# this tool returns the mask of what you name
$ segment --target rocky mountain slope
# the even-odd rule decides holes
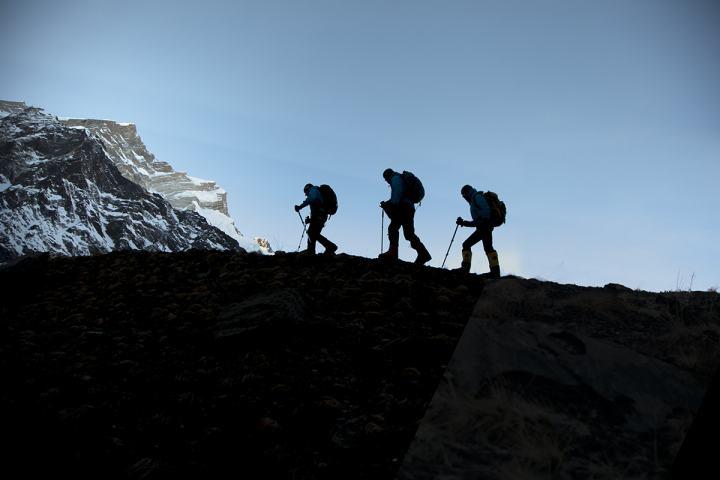
[[[717,362],[720,300],[718,293],[641,293],[618,286],[587,288],[512,278],[491,281],[446,270],[339,255],[332,257],[281,253],[272,257],[257,254],[195,251],[175,254],[124,252],[77,258],[31,258],[0,270],[0,288],[8,297],[0,306],[0,411],[6,468],[19,467],[28,475],[69,475],[74,478],[150,478],[367,479],[412,478],[569,479],[665,478]]]
[[[73,128],[86,129],[101,141],[105,154],[115,165],[124,177],[139,185],[149,192],[159,194],[176,209],[195,211],[205,218],[207,222],[237,241],[243,248],[268,253],[272,251],[266,240],[260,238],[248,239],[238,229],[228,210],[227,193],[213,181],[193,177],[184,172],[175,171],[169,163],[158,160],[147,148],[138,134],[136,124],[116,122],[109,120],[60,118],[61,122]],[[28,107],[22,102],[0,101],[0,117],[13,113],[17,113]]]
[[[51,252],[66,255],[84,255],[126,249],[140,249],[156,251],[179,251],[194,248],[232,250],[240,249],[237,242],[210,224],[196,212],[176,210],[160,196],[149,193],[123,176],[107,156],[102,143],[87,130],[71,128],[39,109],[18,107],[0,119],[0,262],[22,255],[37,252]]]

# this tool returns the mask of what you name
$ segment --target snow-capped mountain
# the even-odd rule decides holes
[[[150,192],[159,194],[175,208],[181,210],[192,210],[203,216],[208,222],[239,242],[242,247],[250,250],[273,251],[265,246],[262,239],[252,241],[243,236],[228,213],[227,193],[213,181],[193,177],[184,172],[175,171],[169,163],[157,160],[147,148],[138,134],[134,123],[121,123],[109,120],[81,119],[62,118],[63,123],[75,128],[86,128],[102,140],[107,155],[125,177],[138,184]]]
[[[20,102],[0,102],[0,183],[0,261],[34,252],[51,252],[69,255],[84,255],[122,249],[137,249],[155,251],[180,251],[192,248],[230,250],[241,249],[236,240],[207,222],[201,215],[190,210],[177,210],[160,195],[151,193],[122,175],[108,154],[108,148],[88,129],[71,127],[36,108],[25,108]]]

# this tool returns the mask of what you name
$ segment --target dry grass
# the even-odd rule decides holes
[[[720,294],[683,291],[667,292],[670,297],[668,308],[667,329],[659,339],[663,344],[670,357],[676,365],[692,371],[698,372],[702,375],[710,375],[718,365],[717,343],[720,338]]]
[[[471,455],[505,459],[499,471],[493,473],[500,479],[538,479],[553,478],[561,469],[571,446],[576,439],[589,433],[585,425],[554,411],[548,406],[524,398],[500,383],[488,384],[487,395],[474,398],[453,392],[448,400],[450,404],[449,410],[463,414],[431,422],[434,433],[443,439],[438,443],[442,446],[439,460],[449,467],[468,468],[468,463],[458,460]],[[481,472],[470,473],[464,470],[463,475],[476,474]],[[469,451],[467,445],[473,445],[474,451]]]

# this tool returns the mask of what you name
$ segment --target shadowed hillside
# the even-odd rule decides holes
[[[480,277],[404,263],[391,264],[345,255],[333,257],[280,253],[273,257],[242,253],[192,251],[173,254],[130,252],[75,258],[30,257],[1,270],[0,357],[3,463],[24,472],[24,476],[68,474],[76,478],[175,478],[382,479],[469,478],[665,478],[717,363],[717,345],[720,338],[720,296],[715,293],[641,293],[617,285],[589,288],[510,278],[485,283]]]
[[[399,466],[483,286],[479,278],[406,264],[386,265],[377,261],[345,256],[311,258],[297,254],[268,257],[252,254],[193,252],[178,254],[116,253],[93,257],[28,259],[0,273],[0,287],[4,293],[0,347],[2,421],[10,455],[25,471],[63,472],[97,478],[168,478],[236,472],[234,478],[391,478]]]

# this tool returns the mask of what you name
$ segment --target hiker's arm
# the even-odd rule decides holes
[[[472,227],[476,226],[476,222],[464,220],[462,217],[458,217],[456,221],[456,224],[460,226],[467,227]]]
[[[301,204],[296,207],[298,207],[297,209],[298,211],[304,208],[310,204],[310,197],[308,196]]]

